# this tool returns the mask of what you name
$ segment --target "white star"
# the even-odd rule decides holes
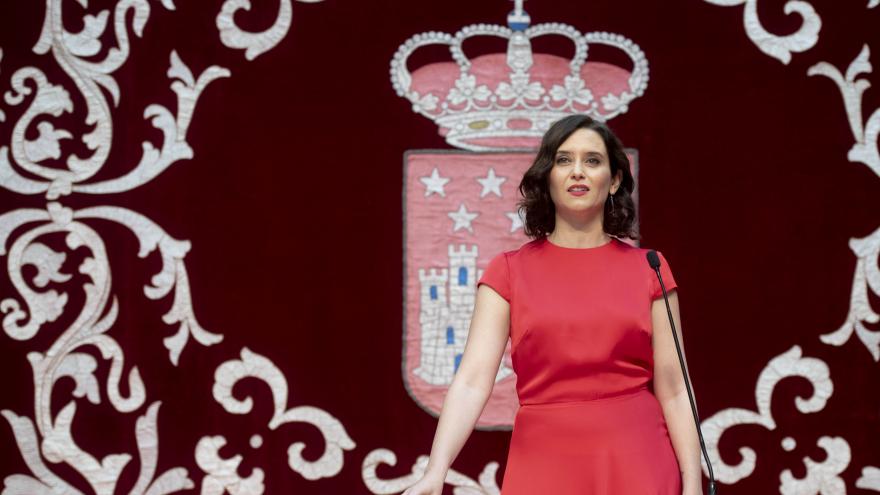
[[[511,220],[511,224],[510,233],[514,232],[518,229],[523,228],[523,220],[518,212],[508,212],[504,214]]]
[[[469,232],[473,233],[471,222],[480,214],[475,212],[474,213],[468,212],[463,202],[461,203],[458,210],[455,212],[449,212],[448,216],[454,220],[453,232],[463,228],[468,230]]]
[[[419,180],[426,186],[425,197],[429,196],[432,193],[437,193],[443,197],[445,197],[444,185],[452,179],[441,177],[437,168],[435,167],[432,172],[430,177],[420,177]]]
[[[503,197],[500,188],[501,184],[505,182],[508,178],[504,177],[497,177],[493,168],[490,167],[488,173],[487,177],[475,179],[483,186],[480,196],[482,198],[491,192],[495,194],[499,197]]]

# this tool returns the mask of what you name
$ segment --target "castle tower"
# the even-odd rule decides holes
[[[450,282],[449,290],[450,296],[449,304],[450,318],[449,324],[453,330],[454,347],[455,351],[454,366],[456,370],[463,354],[475,303],[476,277],[476,260],[478,253],[478,245],[467,246],[462,244],[457,246],[452,245],[448,246]]]
[[[414,370],[415,374],[430,384],[437,385],[450,384],[454,373],[454,358],[455,352],[448,344],[448,329],[449,313],[447,291],[447,286],[449,274],[447,269],[438,270],[433,268],[428,270],[422,269],[418,271],[420,286],[420,309],[419,321],[421,330],[420,355],[419,367]]]
[[[476,284],[482,270],[478,271],[475,265],[479,248],[475,245],[469,246],[463,245],[448,245],[449,264],[447,269],[419,269],[420,293],[420,308],[419,321],[421,329],[420,363],[413,373],[432,385],[447,385],[451,383],[462,358],[473,313],[475,301]],[[511,374],[512,370],[502,364],[496,377],[497,381]]]

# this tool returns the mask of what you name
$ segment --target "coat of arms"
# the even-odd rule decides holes
[[[410,150],[404,156],[404,304],[403,375],[406,388],[418,404],[433,415],[439,414],[444,396],[462,358],[474,304],[477,282],[488,261],[499,252],[514,249],[527,241],[517,206],[519,180],[532,161],[542,135],[555,120],[579,112],[604,121],[625,112],[629,103],[644,92],[648,78],[647,61],[638,46],[620,35],[602,32],[582,34],[571,26],[558,23],[531,25],[521,0],[517,0],[506,26],[480,24],[468,26],[453,34],[432,32],[415,35],[400,46],[391,63],[391,80],[397,93],[411,102],[414,111],[437,122],[440,134],[458,150]],[[479,428],[510,428],[518,405],[508,347],[497,374],[494,390],[477,424]],[[428,45],[447,45],[452,61],[431,63],[410,71],[406,63],[413,52]],[[588,59],[588,50],[598,44],[620,49],[633,62],[630,68]],[[462,47],[489,37],[507,39],[507,53],[487,53],[469,59]],[[574,57],[533,51],[532,41],[547,36],[574,46]]]

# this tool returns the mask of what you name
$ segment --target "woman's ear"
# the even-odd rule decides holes
[[[622,170],[618,170],[614,177],[612,181],[612,188],[614,192],[615,193],[616,193],[620,186],[622,182]]]

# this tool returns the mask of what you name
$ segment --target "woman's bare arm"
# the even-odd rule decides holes
[[[654,392],[662,408],[672,443],[682,474],[683,494],[690,495],[702,494],[702,476],[700,462],[700,449],[692,412],[673,337],[664,300],[660,297],[652,302],[653,345],[654,363]],[[668,295],[679,342],[684,356],[684,344],[682,339],[678,295],[674,290]]]
[[[462,359],[444,400],[425,476],[442,480],[471,433],[491,393],[509,335],[510,310],[509,303],[487,285],[480,285],[477,291],[474,310]]]

